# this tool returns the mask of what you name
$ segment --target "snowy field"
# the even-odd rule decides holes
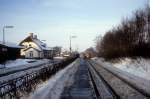
[[[73,76],[77,69],[77,68],[79,65],[75,63],[79,60],[74,61],[72,64],[71,64],[62,70],[57,73],[55,74],[57,75],[52,76],[49,80],[42,84],[38,86],[36,90],[30,94],[29,99],[59,99],[60,96],[64,88],[65,85],[66,87],[66,84],[71,84],[71,82],[68,82],[68,79],[73,82]]]
[[[139,58],[135,59],[127,58],[123,58],[111,61],[105,61],[104,59],[100,58],[94,58],[92,59],[100,63],[101,62],[103,62],[103,64],[116,67],[117,68],[121,70],[129,73],[136,76],[141,77],[145,79],[150,80],[150,59]]]

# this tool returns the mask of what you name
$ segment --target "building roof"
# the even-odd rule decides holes
[[[41,51],[37,49],[32,47],[30,47],[26,49],[23,50],[25,51],[32,48],[37,51],[39,52]]]
[[[34,39],[33,37],[33,40],[41,49],[46,50],[52,50],[48,47],[47,47],[46,43],[43,42],[38,39]]]
[[[7,42],[3,43],[4,42],[0,41],[0,45],[1,45],[11,48],[19,48],[20,49],[25,47],[21,46],[20,46],[16,44],[11,42]]]
[[[27,37],[22,41],[21,41],[19,45],[22,45],[23,42],[27,42],[31,41],[35,43],[43,50],[52,50],[52,48],[47,47],[46,43],[43,42],[36,37],[38,36],[33,37],[33,34]]]

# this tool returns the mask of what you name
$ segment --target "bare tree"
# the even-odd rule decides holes
[[[107,32],[106,33],[101,39],[97,38],[96,44],[96,48],[98,51],[99,56],[101,56],[107,58],[108,58],[126,57],[127,56],[132,57],[137,56],[150,57],[150,51],[149,53],[150,47],[150,6],[147,4],[145,8],[136,10],[132,17],[130,19],[128,18],[124,18],[121,23],[117,27],[112,29]]]

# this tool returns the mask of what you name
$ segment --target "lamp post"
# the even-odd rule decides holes
[[[72,52],[72,38],[76,38],[78,36],[70,36],[70,56]]]
[[[49,51],[45,50],[45,52],[43,49],[43,58],[48,58],[48,53],[47,52]],[[46,40],[41,40],[43,44],[41,45],[44,47],[46,47],[46,42],[45,44]],[[36,38],[37,40],[37,37]]]
[[[3,44],[5,44],[5,28],[13,28],[15,26],[4,26],[3,29]],[[5,64],[5,58],[7,57],[5,57],[7,50],[6,48],[3,49],[4,55],[4,69],[6,67]]]
[[[4,26],[3,29],[3,44],[5,44],[5,28],[13,28],[15,26]]]

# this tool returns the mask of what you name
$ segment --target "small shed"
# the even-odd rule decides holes
[[[20,50],[24,47],[19,46],[16,44],[8,42],[2,43],[4,42],[0,41],[0,55],[1,59],[0,57],[0,63],[5,62],[7,60],[14,60],[18,58],[20,58]]]

